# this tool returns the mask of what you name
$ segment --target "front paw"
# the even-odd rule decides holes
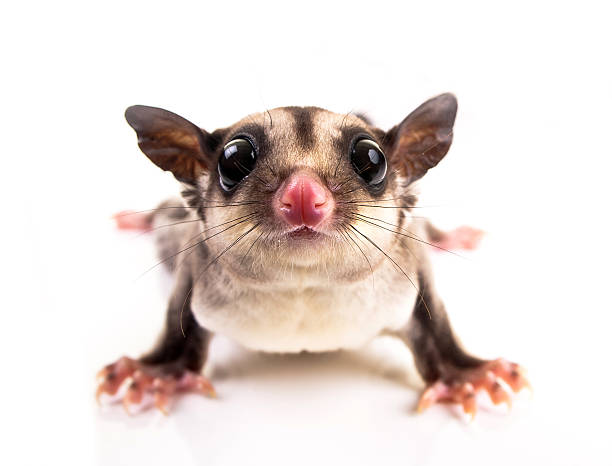
[[[210,382],[200,374],[172,365],[147,365],[137,360],[126,357],[122,357],[114,363],[105,366],[98,374],[98,385],[96,396],[98,402],[103,394],[113,397],[119,393],[121,388],[126,388],[125,392],[119,396],[118,400],[122,400],[124,408],[130,415],[136,407],[146,407],[150,406],[149,400],[164,414],[168,414],[170,400],[178,393],[187,391],[198,392],[212,397],[216,396],[214,389]]]
[[[420,413],[435,403],[456,403],[462,405],[464,412],[473,418],[477,412],[476,394],[480,391],[486,391],[494,404],[506,403],[511,408],[511,390],[516,393],[525,388],[531,388],[524,374],[524,369],[517,364],[501,359],[487,362],[480,367],[465,369],[454,368],[437,381],[429,385],[422,395],[417,408]]]

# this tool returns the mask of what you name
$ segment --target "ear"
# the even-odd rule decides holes
[[[454,95],[446,93],[426,101],[409,115],[398,125],[390,130],[387,135],[389,149],[388,153],[392,163],[400,172],[411,183],[422,177],[431,168],[437,165],[449,150],[453,136],[453,129],[457,108],[457,101]]]
[[[171,112],[160,108],[138,105],[127,108],[125,116],[128,123],[137,133],[139,146],[143,153],[155,164],[163,170],[171,171],[178,180],[191,184],[196,184],[196,180],[208,167],[210,160],[208,153],[209,134],[199,128],[187,120]]]

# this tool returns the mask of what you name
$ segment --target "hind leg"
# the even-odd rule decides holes
[[[117,228],[121,230],[127,230],[150,231],[152,228],[152,224],[153,216],[149,213],[125,210],[117,213],[113,215]]]
[[[190,244],[196,231],[193,227],[199,220],[192,208],[185,206],[181,199],[168,199],[154,209],[145,211],[122,211],[113,216],[119,230],[137,230],[143,232],[153,232],[157,248],[157,257],[171,270],[175,270],[179,252]]]
[[[429,239],[436,249],[456,250],[472,250],[477,248],[481,241],[485,231],[468,226],[461,226],[449,231],[444,231],[437,228],[427,221],[426,229]]]
[[[133,230],[148,231],[158,227],[185,219],[190,215],[190,209],[184,205],[183,201],[179,199],[171,198],[158,205],[155,209],[140,211],[135,211],[129,210],[121,211],[113,215],[118,229],[123,230]]]

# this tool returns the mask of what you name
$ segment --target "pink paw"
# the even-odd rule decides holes
[[[209,381],[201,375],[187,370],[171,373],[164,372],[164,366],[149,366],[128,357],[122,357],[117,361],[104,367],[98,374],[99,385],[96,394],[98,402],[103,394],[115,397],[114,401],[122,401],[127,414],[132,414],[134,408],[147,408],[152,404],[164,414],[168,414],[168,410],[171,399],[180,392],[196,392],[212,397],[216,396],[215,390]],[[127,388],[122,393],[117,396],[121,388]]]
[[[454,403],[462,405],[463,411],[473,419],[477,411],[476,396],[477,392],[486,391],[494,404],[506,403],[510,409],[512,403],[510,390],[517,393],[524,388],[532,389],[524,374],[524,370],[517,364],[501,359],[488,362],[477,368],[457,370],[455,375],[445,380],[439,380],[428,386],[422,395],[418,404],[417,411],[421,412],[436,403]]]
[[[113,215],[118,229],[125,230],[132,230],[147,231],[151,230],[151,217],[150,213],[144,212],[126,211],[122,211]]]
[[[450,250],[472,250],[477,248],[484,234],[483,230],[478,229],[467,226],[462,226],[445,233],[441,239],[437,241],[432,241],[432,244],[438,248]]]

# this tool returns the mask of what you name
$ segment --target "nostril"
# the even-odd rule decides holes
[[[323,220],[327,218],[333,209],[334,202],[328,190],[317,180],[306,174],[296,174],[290,178],[281,190],[277,199],[276,204],[278,212],[282,219],[294,226],[305,225],[312,228],[320,224]]]

